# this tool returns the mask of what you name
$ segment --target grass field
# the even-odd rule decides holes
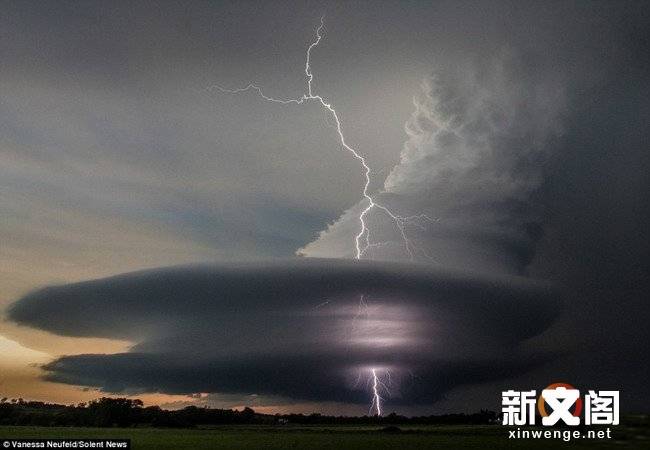
[[[16,426],[0,428],[0,438],[130,438],[134,449],[197,449],[261,449],[276,450],[297,449],[314,450],[329,449],[333,450],[346,449],[398,449],[402,450],[444,448],[462,449],[467,448],[624,448],[650,448],[647,429],[617,427],[613,440],[596,440],[586,439],[564,442],[560,440],[532,439],[510,440],[507,435],[507,427],[495,426],[440,426],[402,427],[401,431],[390,433],[379,428],[365,427],[330,426],[310,427],[287,426],[277,427],[229,426],[201,429],[112,428],[68,428]]]

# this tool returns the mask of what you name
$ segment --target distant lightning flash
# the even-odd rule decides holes
[[[401,216],[392,212],[389,208],[376,202],[369,192],[371,170],[364,157],[356,150],[348,144],[343,133],[340,119],[332,104],[327,102],[321,95],[314,93],[312,84],[314,77],[311,68],[311,51],[320,44],[325,19],[321,16],[320,23],[316,30],[316,38],[309,46],[306,53],[305,72],[307,84],[307,92],[298,98],[290,99],[279,99],[266,95],[260,87],[252,83],[243,88],[233,89],[227,89],[217,85],[211,86],[208,90],[216,89],[225,93],[236,94],[254,91],[265,101],[287,105],[292,104],[301,105],[308,101],[316,101],[329,112],[334,121],[334,127],[337,132],[341,146],[360,162],[363,170],[364,182],[362,195],[366,202],[366,206],[359,215],[360,230],[355,237],[355,258],[360,260],[370,248],[381,247],[384,243],[372,243],[370,237],[370,231],[366,222],[368,214],[374,209],[382,210],[393,221],[403,240],[405,249],[410,259],[414,260],[417,250],[426,257],[431,258],[423,250],[414,247],[407,233],[406,226],[410,223],[423,229],[422,222],[432,222],[431,218],[424,214],[409,216]],[[380,389],[384,386],[377,373],[377,369],[371,368],[373,397],[370,409],[376,411],[377,415],[382,415]],[[368,307],[363,296],[361,296],[360,306]]]

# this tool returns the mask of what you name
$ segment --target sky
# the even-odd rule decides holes
[[[640,354],[648,341],[648,164],[650,75],[648,7],[644,2],[243,2],[4,2],[0,14],[0,347],[0,395],[70,403],[108,395],[131,395],[174,408],[194,403],[223,407],[252,406],[262,411],[294,411],[360,414],[368,412],[372,368],[380,373],[384,409],[409,414],[498,409],[501,389],[539,389],[558,380],[589,388],[621,390],[623,410],[647,410],[649,363]],[[368,163],[370,180],[368,191],[377,204],[408,220],[397,222],[377,207],[366,214],[369,248],[355,261],[355,242],[363,209],[364,167],[341,145],[332,115],[317,101],[286,105],[265,101],[253,90],[229,93],[253,83],[274,99],[296,99],[307,93],[304,62],[323,16],[322,39],[310,54],[313,91],[334,107],[347,143]]]

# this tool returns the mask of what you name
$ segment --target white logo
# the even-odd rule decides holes
[[[578,389],[568,389],[564,387],[558,387],[554,389],[546,389],[542,391],[542,396],[544,400],[553,410],[551,414],[541,419],[544,426],[550,426],[554,425],[561,419],[568,425],[575,426],[580,424],[580,418],[575,416],[571,413],[570,409],[576,402],[580,396]]]
[[[542,426],[552,426],[561,421],[565,424],[571,426],[580,425],[584,405],[584,425],[619,425],[619,391],[599,391],[589,390],[583,401],[579,390],[567,383],[553,383],[545,388],[537,399],[536,390],[524,391],[507,390],[502,392],[502,405],[503,425],[517,426],[526,425],[534,425],[536,419],[535,404],[537,404],[537,410],[542,418]]]
[[[502,393],[502,403],[503,425],[524,425],[528,423],[534,424],[535,418],[535,414],[534,409],[536,401],[536,393],[534,390],[521,392],[519,391],[509,390]]]
[[[619,391],[597,391],[590,390],[588,395],[585,396],[586,403],[585,414],[585,425],[619,425]]]

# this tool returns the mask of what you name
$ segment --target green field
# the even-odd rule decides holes
[[[0,427],[0,438],[130,438],[134,449],[265,449],[274,450],[299,449],[312,450],[329,449],[333,450],[346,449],[398,449],[402,450],[444,448],[575,448],[650,448],[650,442],[646,428],[618,427],[613,440],[597,440],[585,439],[566,442],[559,440],[533,439],[508,440],[506,427],[494,426],[442,426],[402,427],[401,431],[390,433],[376,427],[322,426],[316,427],[284,426],[273,427],[253,426],[228,426],[205,429],[108,428],[67,428],[19,426]]]

